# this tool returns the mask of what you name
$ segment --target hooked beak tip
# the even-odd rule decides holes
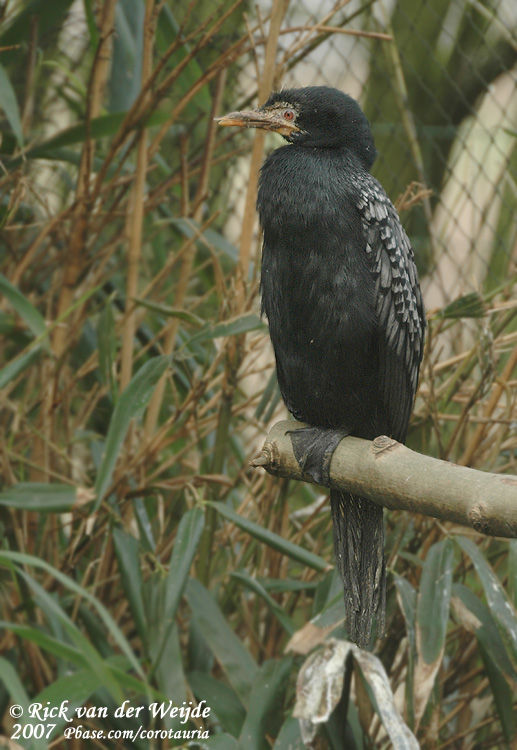
[[[247,125],[247,121],[245,117],[240,113],[236,112],[237,113],[232,113],[219,117],[213,118],[217,123],[222,126],[235,126],[244,127]]]

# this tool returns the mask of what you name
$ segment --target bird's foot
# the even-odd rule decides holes
[[[309,475],[316,483],[328,486],[330,482],[330,467],[332,456],[340,441],[350,433],[343,429],[330,429],[315,427],[306,427],[289,431],[294,453],[302,472]]]

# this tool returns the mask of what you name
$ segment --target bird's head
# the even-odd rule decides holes
[[[280,133],[288,142],[305,147],[328,149],[344,147],[355,151],[367,169],[371,168],[376,156],[376,151],[370,125],[359,105],[353,98],[337,89],[323,86],[314,86],[298,89],[285,89],[272,93],[264,105],[254,110],[231,113],[218,119],[219,125],[257,128]]]

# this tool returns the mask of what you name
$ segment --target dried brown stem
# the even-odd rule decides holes
[[[90,129],[91,120],[99,116],[108,73],[111,54],[111,40],[113,28],[116,0],[107,0],[103,7],[100,39],[92,69],[88,91],[87,132],[81,155],[74,206],[73,217],[65,262],[61,294],[58,301],[56,317],[60,317],[72,305],[77,279],[81,269],[82,253],[89,216],[90,177],[94,151],[94,144],[91,138]],[[58,326],[55,330],[53,341],[54,352],[59,359],[66,350],[67,330],[66,326]]]
[[[503,371],[494,388],[491,396],[485,408],[484,417],[487,418],[491,417],[503,393],[506,384],[510,379],[512,373],[517,363],[517,346],[513,351]],[[466,466],[470,464],[478,447],[482,440],[486,430],[486,423],[479,423],[464,453],[458,463],[461,465]]]
[[[136,326],[135,305],[133,301],[137,296],[139,263],[141,251],[145,196],[145,186],[148,161],[147,144],[147,130],[142,128],[138,140],[137,160],[134,185],[128,207],[127,222],[129,246],[127,260],[126,307],[126,317],[124,325],[122,343],[120,384],[122,389],[126,388],[131,379],[133,356],[133,345]],[[151,74],[153,48],[157,18],[157,11],[153,0],[146,0],[144,27],[144,44],[142,62],[142,87]]]
[[[221,71],[218,77],[212,107],[212,111],[208,126],[208,131],[196,195],[196,206],[193,218],[198,224],[201,220],[202,206],[201,200],[207,189],[215,140],[215,132],[217,125],[213,119],[220,109],[226,75],[225,71]],[[176,306],[180,308],[184,306],[189,282],[192,272],[195,254],[195,244],[193,240],[184,254],[175,300]],[[164,392],[167,376],[165,372],[157,385],[151,399],[147,413],[145,427],[145,434],[149,440],[155,431]],[[173,352],[179,324],[179,318],[172,318],[166,329],[162,352],[169,355]],[[188,196],[188,181],[183,190],[184,197]]]
[[[264,132],[259,130],[255,133],[249,173],[239,251],[239,264],[238,269],[239,281],[238,286],[239,306],[243,307],[246,294],[246,282],[251,254],[251,247],[255,222],[255,206],[259,172],[262,161],[265,136]],[[276,55],[278,39],[280,29],[288,4],[285,0],[275,0],[273,7],[268,38],[266,46],[264,68],[260,82],[258,95],[259,103],[264,103],[272,88],[276,70]]]

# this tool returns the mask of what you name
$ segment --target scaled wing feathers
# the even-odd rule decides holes
[[[366,251],[371,271],[376,280],[376,301],[378,320],[382,333],[380,343],[380,361],[387,363],[380,369],[383,403],[391,430],[391,437],[404,442],[418,380],[419,366],[422,358],[425,323],[425,317],[412,248],[395,209],[379,183],[368,174],[364,179],[357,204],[361,217],[366,244]]]

